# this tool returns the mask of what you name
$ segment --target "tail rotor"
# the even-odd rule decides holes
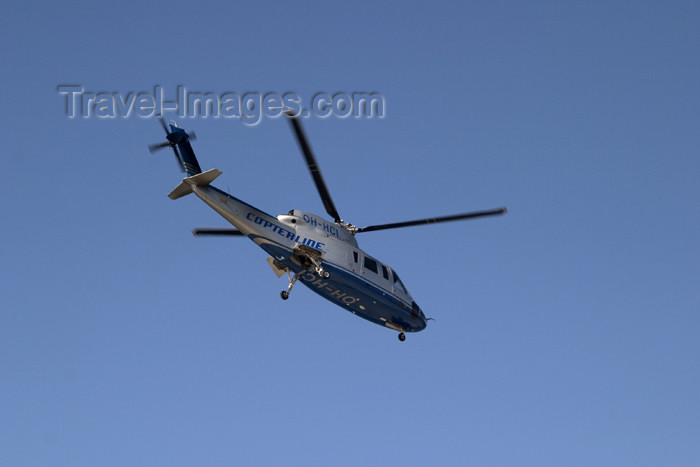
[[[196,140],[196,134],[192,131],[189,134],[175,124],[170,124],[170,129],[161,115],[158,119],[166,134],[166,141],[159,143],[151,144],[147,147],[152,154],[164,148],[169,147],[173,150],[176,160],[181,171],[191,175],[201,173],[201,168],[200,168],[190,144],[188,140]],[[183,158],[180,149],[187,153],[188,158]]]

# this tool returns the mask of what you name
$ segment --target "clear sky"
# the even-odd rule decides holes
[[[0,125],[3,137],[0,247],[0,465],[5,466],[493,466],[700,466],[700,7],[697,2],[301,2],[7,2],[0,5]],[[80,85],[87,92],[150,93],[157,84],[171,97],[179,84],[203,93],[296,92],[307,101],[317,92],[379,92],[385,99],[385,118],[307,118],[303,122],[341,216],[359,226],[508,205],[507,216],[361,235],[359,246],[396,269],[431,321],[428,328],[400,343],[394,332],[361,320],[298,285],[287,303],[278,298],[286,284],[267,267],[266,254],[247,239],[193,239],[190,229],[226,224],[195,197],[171,201],[165,196],[182,178],[170,153],[149,154],[147,144],[162,141],[162,129],[153,118],[68,118],[60,84]],[[286,121],[267,117],[253,127],[236,119],[178,118],[180,125],[197,132],[194,148],[203,167],[223,170],[215,185],[272,214],[294,208],[326,215]]]

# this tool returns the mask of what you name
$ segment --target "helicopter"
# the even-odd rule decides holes
[[[202,171],[190,142],[196,135],[181,128],[174,122],[167,126],[161,114],[159,120],[166,134],[166,141],[148,146],[151,153],[167,147],[172,149],[180,169],[187,175],[168,195],[172,201],[193,193],[235,228],[198,228],[193,230],[194,236],[246,236],[271,256],[266,259],[277,277],[287,276],[288,286],[279,294],[284,301],[288,299],[295,284],[299,281],[314,292],[351,313],[369,321],[397,332],[399,340],[404,342],[406,332],[418,332],[426,328],[429,320],[412,297],[395,270],[364,251],[358,245],[355,236],[361,233],[500,215],[507,212],[506,207],[445,216],[361,227],[356,227],[342,219],[332,199],[298,117],[288,112],[284,115],[289,121],[304,159],[325,209],[332,221],[312,213],[293,209],[286,214],[271,215],[211,185],[223,173],[217,168]]]

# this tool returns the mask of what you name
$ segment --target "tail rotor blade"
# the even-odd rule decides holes
[[[173,145],[172,147],[179,167],[181,172],[185,172],[184,164],[183,159],[177,147]]]
[[[167,142],[152,144],[151,143],[148,147],[150,152],[153,153],[157,152],[157,151],[170,145],[170,143],[166,141]]]
[[[170,133],[170,131],[169,131],[166,123],[161,114],[160,116],[159,114],[158,119],[166,134],[166,135]]]

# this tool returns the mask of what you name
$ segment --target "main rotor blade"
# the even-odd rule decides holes
[[[195,237],[200,236],[245,236],[242,232],[236,229],[232,228],[200,228],[192,230],[192,232]]]
[[[427,224],[431,224],[483,217],[503,214],[507,212],[507,208],[503,207],[497,209],[473,212],[461,214],[432,218],[428,218],[410,221],[370,226],[358,229],[357,233],[399,228]]]
[[[327,213],[334,218],[335,222],[339,223],[341,219],[333,202],[315,159],[302,128],[297,117],[287,114],[296,136],[301,150],[303,154],[309,171],[315,183]]]

